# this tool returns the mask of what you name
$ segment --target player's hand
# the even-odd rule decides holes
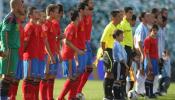
[[[3,57],[3,58],[8,56],[9,54],[9,52],[8,51],[2,52],[4,51],[0,51],[0,56]]]
[[[151,61],[150,63],[149,61],[147,65],[149,69],[152,69],[152,66]]]
[[[144,61],[144,56],[145,55],[141,54],[140,61],[142,64]]]
[[[69,75],[68,78],[73,81],[76,80],[76,77],[74,77],[71,75]]]
[[[80,55],[84,55],[86,53],[82,50],[79,50],[78,53]]]
[[[56,61],[52,55],[51,60],[51,64],[55,64],[56,62]]]
[[[60,34],[60,39],[64,39],[65,37],[65,35],[64,34]]]

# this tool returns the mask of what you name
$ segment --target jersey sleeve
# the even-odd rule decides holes
[[[31,25],[27,24],[24,29],[24,41],[28,41],[30,38],[30,34],[31,36],[32,30],[33,30]]]
[[[15,19],[13,16],[9,16],[11,17],[6,18],[3,22],[1,33],[1,43],[2,41],[1,49],[2,51],[6,51],[8,48],[8,33],[11,32],[14,23]]]
[[[109,28],[107,28],[108,26],[105,28],[100,41],[103,42],[107,42],[107,40],[109,36],[110,32]]]

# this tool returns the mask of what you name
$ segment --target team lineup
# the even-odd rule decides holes
[[[26,11],[25,9],[23,0],[10,0],[10,8],[11,10],[0,24],[0,69],[0,74],[2,77],[0,83],[0,100],[16,100],[17,91],[18,91],[19,82],[22,81],[22,100],[66,100],[66,96],[68,93],[67,100],[85,100],[84,95],[82,91],[89,77],[93,70],[93,57],[91,47],[91,34],[93,23],[93,11],[94,7],[93,0],[81,0],[76,8],[70,11],[70,21],[65,29],[61,29],[60,21],[64,13],[64,5],[60,4],[49,4],[45,9],[40,10],[35,7],[29,7]],[[150,99],[155,98],[160,95],[166,95],[170,82],[171,74],[170,55],[169,51],[165,48],[165,38],[167,30],[166,27],[168,15],[168,11],[165,7],[160,10],[154,7],[150,12],[141,12],[138,17],[139,19],[139,23],[136,27],[137,16],[133,14],[134,12],[132,7],[126,7],[123,9],[113,9],[110,14],[111,19],[104,29],[100,42],[100,47],[97,53],[97,62],[101,57],[103,60],[104,70],[105,74],[102,86],[103,86],[104,96],[103,100],[123,100],[130,99],[135,100],[140,96]],[[58,73],[58,67],[63,67],[63,76],[67,77],[59,95],[55,98],[53,98],[54,85],[57,73]],[[65,30],[63,35],[60,30]],[[26,18],[28,19],[24,26]],[[136,26],[135,30],[132,28]]]

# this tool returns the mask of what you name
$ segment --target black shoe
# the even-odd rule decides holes
[[[151,94],[153,95],[149,96],[150,100],[152,98],[157,98],[155,94]]]

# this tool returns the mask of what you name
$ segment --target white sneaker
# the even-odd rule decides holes
[[[80,100],[85,100],[85,97],[83,93],[79,93],[76,95],[76,99],[77,98]]]

